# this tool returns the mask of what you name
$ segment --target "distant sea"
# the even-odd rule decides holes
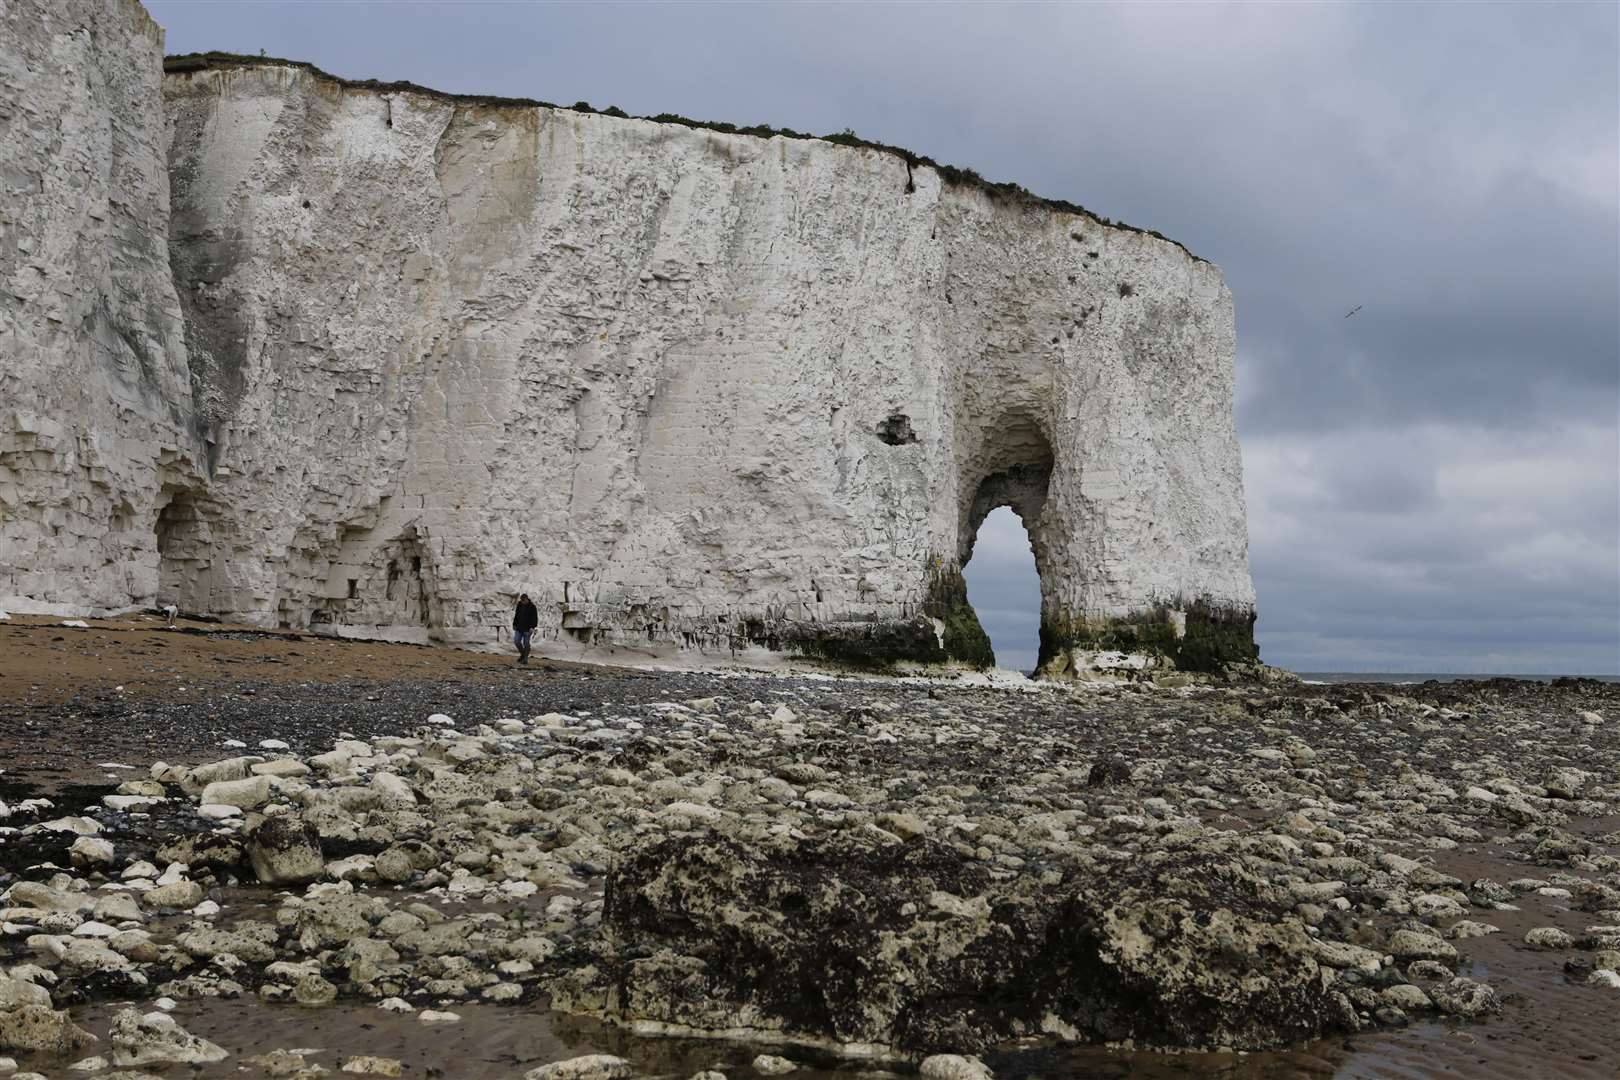
[[[1479,681],[1497,678],[1506,678],[1549,683],[1556,678],[1575,677],[1590,678],[1609,683],[1620,682],[1620,676],[1612,675],[1572,676],[1545,674],[1416,673],[1406,672],[1317,672],[1297,671],[1297,675],[1307,684],[1362,683],[1416,684],[1431,680],[1440,682]]]

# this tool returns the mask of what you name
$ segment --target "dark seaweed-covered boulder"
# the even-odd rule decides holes
[[[246,852],[254,873],[261,883],[273,885],[305,883],[319,879],[325,871],[318,830],[308,822],[291,814],[264,819],[247,833]]]
[[[599,1015],[645,1030],[762,1033],[922,1052],[979,1050],[1008,1038],[1043,1033],[1080,1041],[1135,1039],[1139,1045],[1264,1049],[1355,1027],[1354,1012],[1314,960],[1311,939],[1272,888],[1226,857],[1180,851],[1126,865],[1071,869],[1061,877],[1000,879],[986,866],[931,842],[899,844],[851,832],[800,843],[785,837],[746,842],[713,832],[663,838],[634,849],[618,862],[609,878],[603,935],[573,954],[572,968],[551,985],[554,1007]]]

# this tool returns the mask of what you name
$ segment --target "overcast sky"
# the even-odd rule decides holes
[[[406,79],[437,88],[833,132],[846,128],[1170,235],[1222,267],[1235,298],[1239,330],[1238,403],[1263,658],[1299,670],[1620,673],[1620,139],[1617,5],[1495,4],[766,4],[200,3],[148,0],[173,53],[214,49],[305,59],[348,78]],[[989,520],[969,569],[970,588],[1006,667],[1033,664],[1037,597],[1025,536],[1004,511]]]

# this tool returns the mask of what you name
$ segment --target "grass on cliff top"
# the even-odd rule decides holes
[[[669,113],[637,118],[614,106],[598,109],[583,101],[567,107],[541,100],[443,92],[406,81],[352,80],[330,74],[308,62],[214,51],[164,57],[164,72],[175,74],[214,69],[260,66],[295,67],[343,87],[378,92],[408,92],[454,102],[495,107],[569,109],[578,112],[614,117],[639,119],[725,133],[766,138],[778,137],[821,141],[894,155],[905,162],[909,172],[919,167],[933,168],[946,184],[977,190],[1000,202],[1023,205],[1082,216],[1102,226],[1142,234],[1170,243],[1197,261],[1206,261],[1191,253],[1185,246],[1155,230],[1144,229],[1104,217],[1070,201],[1039,197],[1016,183],[989,181],[974,170],[944,164],[910,150],[861,138],[851,130],[822,136],[766,125],[741,126],[722,121],[700,121]]]

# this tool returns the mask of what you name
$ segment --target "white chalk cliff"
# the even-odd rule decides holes
[[[166,602],[257,624],[449,642],[497,642],[519,590],[539,603],[541,652],[612,659],[767,647],[828,657],[942,659],[976,631],[955,577],[988,510],[1010,504],[1029,527],[1043,590],[1043,660],[1052,673],[1096,663],[1099,650],[1138,647],[1193,667],[1252,656],[1252,608],[1239,454],[1232,423],[1234,329],[1231,299],[1218,268],[1155,236],[946,176],[891,151],[343,82],[302,66],[245,60],[161,63],[161,34],[134,0],[0,0],[0,609],[109,611]]]

